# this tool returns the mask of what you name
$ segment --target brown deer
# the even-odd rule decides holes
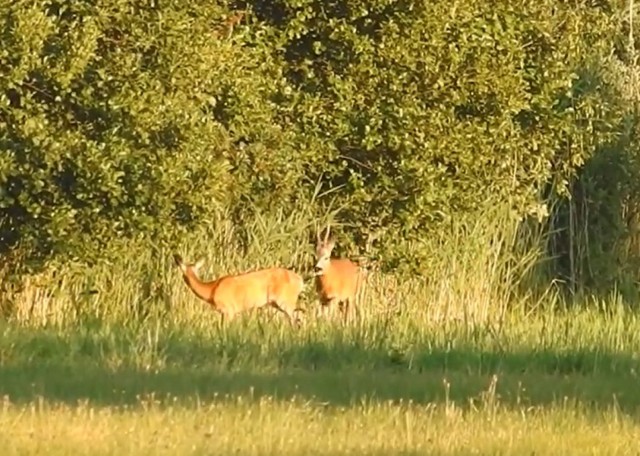
[[[222,323],[232,320],[236,315],[248,310],[270,306],[275,308],[285,314],[292,325],[299,322],[296,318],[297,312],[304,312],[303,308],[297,307],[298,298],[304,287],[304,283],[301,276],[290,270],[276,267],[232,275],[223,276],[213,281],[205,282],[199,278],[198,271],[203,263],[202,259],[194,264],[185,263],[179,254],[174,254],[174,261],[180,269],[186,284],[198,298],[210,304],[221,316]]]
[[[351,260],[344,258],[331,258],[332,251],[335,246],[335,240],[330,237],[330,228],[328,225],[323,239],[317,232],[316,255],[316,263],[314,267],[314,274],[316,278],[316,289],[319,295],[322,313],[326,313],[335,302],[338,306],[346,323],[351,305],[358,314],[358,307],[356,303],[356,298],[366,277],[366,271]]]

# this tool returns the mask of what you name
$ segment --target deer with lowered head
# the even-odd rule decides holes
[[[303,308],[297,307],[298,298],[304,287],[304,283],[301,276],[291,270],[277,267],[251,271],[233,275],[226,275],[212,281],[202,281],[199,276],[199,270],[203,263],[202,259],[193,264],[185,263],[180,255],[174,253],[174,261],[181,271],[186,284],[197,297],[206,302],[215,310],[221,314],[222,322],[229,321],[239,314],[252,309],[270,306],[275,308],[287,316],[289,321],[292,325],[299,322],[296,318],[297,312],[304,312]]]

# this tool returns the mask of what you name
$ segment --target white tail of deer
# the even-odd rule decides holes
[[[194,264],[185,263],[180,255],[174,254],[174,260],[181,271],[185,282],[195,295],[202,300],[210,304],[222,317],[222,322],[230,320],[240,313],[252,309],[268,306],[276,308],[287,316],[291,324],[297,323],[296,312],[304,312],[303,308],[297,307],[298,298],[304,287],[303,277],[292,271],[284,268],[270,268],[233,275],[224,276],[209,282],[202,281],[198,275],[198,270],[202,265],[202,259]]]
[[[338,306],[346,322],[348,318],[351,306],[359,314],[358,304],[356,298],[362,288],[366,275],[366,271],[351,260],[344,258],[331,258],[332,251],[335,246],[335,240],[330,238],[330,229],[328,225],[323,239],[317,232],[316,257],[316,262],[313,273],[316,277],[316,289],[319,295],[323,315],[327,312],[335,302]]]

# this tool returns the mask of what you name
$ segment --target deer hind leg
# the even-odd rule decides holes
[[[334,297],[330,298],[322,298],[320,301],[320,312],[321,316],[325,319],[332,314],[335,306],[335,304],[340,304],[338,300]]]
[[[341,309],[344,322],[346,323],[350,321],[355,322],[361,320],[361,310],[359,304],[354,296],[352,296],[345,299],[342,304]]]
[[[300,320],[296,315],[297,311],[302,311],[303,309],[296,308],[292,310],[290,310],[285,312],[288,318],[289,323],[292,328],[299,328],[300,326]]]
[[[288,306],[283,302],[278,302],[278,301],[274,299],[273,301],[269,301],[268,307],[271,307],[275,309],[280,313],[286,315],[287,319],[292,326],[293,324],[293,313],[289,310],[289,306]]]
[[[228,326],[228,322],[233,318],[232,315],[230,315],[224,312],[218,312],[220,313],[220,317],[218,323],[218,327],[220,331],[222,331]]]
[[[291,326],[294,326],[295,320],[294,310],[294,306],[290,306],[285,303],[284,302],[280,303],[274,300],[269,303],[269,307],[270,306],[276,309],[281,313],[285,315]]]
[[[292,300],[289,305],[285,307],[286,309],[286,313],[289,318],[289,320],[294,326],[299,327],[301,323],[301,320],[298,314],[306,314],[306,309],[297,305],[297,300]]]
[[[351,300],[348,298],[345,299],[340,301],[339,304],[339,308],[342,315],[343,321],[343,323],[347,324],[349,319],[350,308]]]
[[[297,322],[296,323],[294,312],[293,310],[286,306],[277,306],[277,309],[281,311],[284,315],[286,315],[288,321],[291,327],[295,327]]]
[[[270,301],[264,306],[260,307],[260,310],[264,315],[266,312],[267,316],[267,321],[270,325],[278,312],[271,312],[271,309],[275,309],[279,311],[281,310],[278,304],[274,301]]]
[[[241,310],[240,312],[233,310],[227,310],[227,311],[223,313],[223,316],[224,324],[227,325],[236,320],[239,315],[243,315],[242,314]]]
[[[352,318],[353,316],[354,321],[358,322],[362,321],[362,308],[361,310],[362,300],[356,295],[350,297],[350,301],[352,313]]]
[[[303,323],[305,319],[303,316],[302,320],[297,314],[301,314],[305,315],[307,310],[301,307],[297,307],[295,308],[294,308],[292,313],[294,318],[297,323],[298,327],[299,326]]]
[[[326,319],[328,315],[328,305],[321,303],[320,307],[319,308],[319,316],[324,319]]]
[[[354,313],[354,317],[357,321],[361,322],[362,320],[362,311],[360,307],[360,303],[356,304],[354,303],[353,307]]]

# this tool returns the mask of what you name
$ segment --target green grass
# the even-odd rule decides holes
[[[423,327],[397,320],[385,327],[389,337],[382,337],[380,321],[344,328],[339,323],[311,324],[293,333],[285,322],[263,316],[247,317],[221,331],[203,308],[203,319],[211,321],[208,329],[199,330],[151,320],[137,327],[97,323],[65,328],[33,328],[5,323],[0,340],[0,394],[8,398],[0,412],[0,443],[11,454],[226,454],[235,451],[241,454],[372,454],[405,453],[466,454],[472,450],[482,454],[532,454],[637,454],[640,411],[640,323],[633,313],[621,311],[610,317],[597,311],[580,311],[508,320],[498,332],[480,327],[469,329],[459,324]]]
[[[521,407],[511,410],[498,405],[482,405],[470,412],[454,405],[423,405],[367,402],[349,407],[332,408],[302,400],[278,401],[271,398],[256,399],[246,395],[209,404],[195,402],[190,405],[163,403],[148,398],[129,408],[99,408],[88,404],[53,406],[37,402],[25,407],[5,405],[0,414],[0,442],[4,454],[293,454],[503,454],[637,454],[638,427],[636,423],[613,408],[598,413],[561,403],[544,408]]]
[[[345,326],[339,321],[317,319],[313,311],[317,304],[312,292],[301,299],[310,316],[300,329],[293,330],[281,316],[269,310],[247,314],[221,329],[217,315],[190,294],[170,260],[171,250],[149,245],[124,245],[120,254],[89,268],[81,264],[52,265],[5,296],[0,333],[0,434],[2,454],[390,454],[638,454],[640,406],[640,318],[615,296],[567,308],[550,288],[541,293],[523,292],[522,279],[531,273],[536,254],[511,255],[514,239],[510,230],[493,231],[480,224],[458,228],[452,238],[435,240],[433,270],[411,279],[374,273],[362,303],[363,320]],[[299,248],[306,236],[294,213],[291,218],[257,222],[248,241],[239,242],[235,226],[219,221],[215,230],[175,248],[192,260],[204,253],[213,274],[271,264],[286,264],[304,272],[310,253]]]

